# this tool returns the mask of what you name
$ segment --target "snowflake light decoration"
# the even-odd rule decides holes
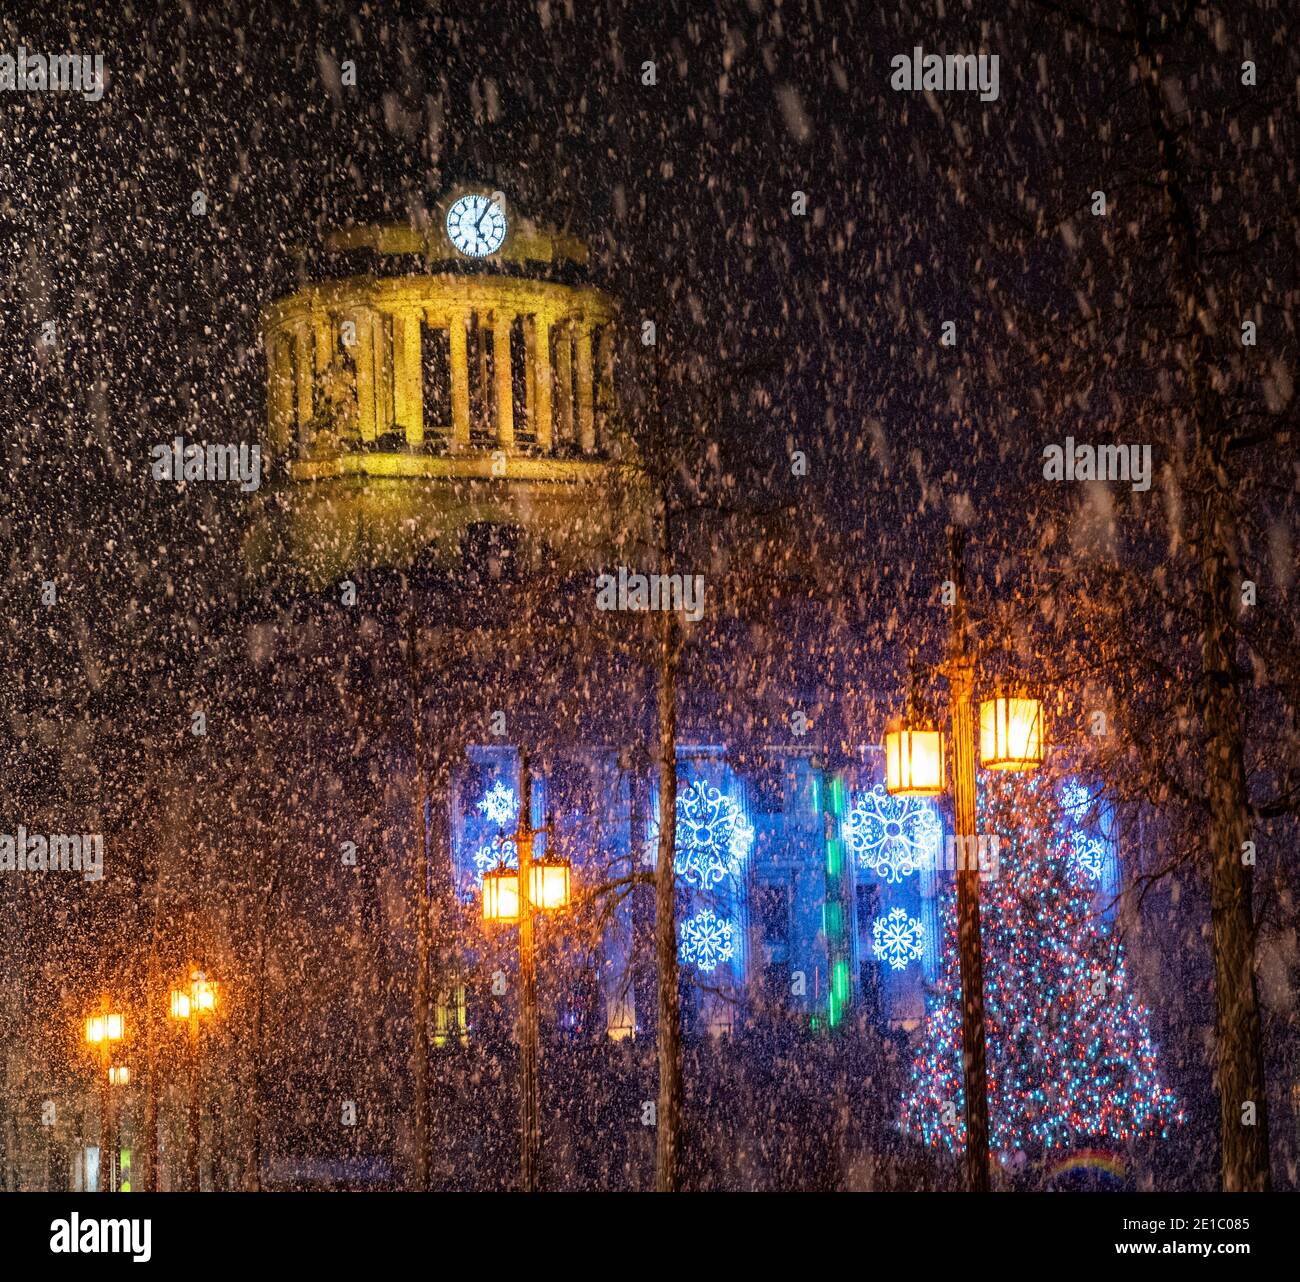
[[[511,839],[500,842],[490,842],[479,847],[472,857],[480,881],[484,873],[504,862],[507,867],[517,867],[517,857],[515,844]]]
[[[507,787],[498,779],[478,804],[478,808],[490,822],[500,827],[504,827],[514,820],[519,808],[519,802],[514,790]]]
[[[1096,881],[1101,881],[1105,858],[1105,852],[1102,842],[1099,838],[1081,833],[1073,833],[1070,838],[1071,852],[1071,861],[1075,869]]]
[[[903,908],[893,908],[887,916],[876,919],[872,924],[873,951],[878,960],[887,961],[892,969],[898,971],[905,969],[909,962],[921,960],[924,949],[924,927],[918,919],[910,918]]]
[[[887,882],[896,884],[932,861],[937,851],[941,833],[939,821],[932,807],[927,804],[888,794],[883,786],[879,784],[856,800],[844,822],[845,839],[859,868],[874,871]]]
[[[1062,810],[1076,824],[1082,822],[1091,807],[1092,797],[1087,788],[1075,781],[1071,780],[1063,784],[1060,790],[1059,797]]]
[[[717,918],[711,910],[707,908],[681,923],[679,954],[683,963],[695,966],[701,973],[711,973],[719,964],[731,961],[735,954],[734,927],[731,922]]]
[[[688,883],[706,889],[713,887],[728,876],[737,876],[753,845],[754,831],[748,819],[732,799],[700,779],[677,798],[677,836],[674,866],[676,873]]]

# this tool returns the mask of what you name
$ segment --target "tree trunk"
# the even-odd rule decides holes
[[[430,1187],[429,1103],[428,1076],[429,1069],[430,939],[431,932],[426,820],[427,787],[418,662],[416,651],[417,632],[412,586],[406,583],[406,628],[405,645],[414,760],[413,777],[413,852],[414,906],[416,917],[416,969],[412,1008],[413,1152],[411,1186],[417,1191],[428,1191]]]
[[[1224,1191],[1267,1191],[1270,1185],[1268,1128],[1261,1022],[1254,963],[1254,926],[1249,867],[1242,862],[1242,845],[1250,831],[1241,697],[1236,662],[1237,530],[1228,464],[1228,430],[1222,401],[1214,385],[1202,318],[1215,314],[1198,262],[1195,225],[1183,177],[1185,166],[1175,123],[1164,101],[1144,3],[1130,0],[1137,56],[1160,157],[1160,178],[1171,253],[1170,291],[1186,331],[1180,358],[1190,390],[1195,437],[1189,479],[1196,500],[1194,545],[1198,553],[1201,626],[1201,677],[1198,696],[1205,738],[1219,1092],[1221,1108],[1222,1183]]]
[[[266,914],[270,907],[263,904],[259,922],[255,968],[255,993],[251,1036],[253,1058],[251,1080],[253,1098],[249,1112],[250,1129],[248,1167],[245,1177],[245,1192],[261,1192],[260,1178],[263,1145],[262,1088],[263,1075],[266,972]]]
[[[146,1007],[144,1022],[146,1076],[142,1126],[143,1172],[142,1189],[147,1192],[158,1192],[160,1185],[160,1158],[158,1128],[159,1095],[161,1086],[159,1065],[161,1004],[165,999],[160,977],[158,950],[161,887],[159,866],[154,866],[150,949],[145,985]]]
[[[657,657],[657,695],[659,738],[659,839],[656,874],[655,945],[658,988],[657,1046],[659,1086],[656,1113],[655,1189],[660,1192],[680,1191],[683,1107],[681,1037],[675,899],[675,869],[677,782],[676,749],[676,670],[679,626],[675,615],[666,609],[660,616],[660,633]]]

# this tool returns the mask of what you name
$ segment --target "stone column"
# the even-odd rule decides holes
[[[312,345],[314,356],[314,370],[313,383],[316,390],[320,391],[324,380],[334,361],[335,351],[335,338],[329,314],[314,307],[312,313]],[[329,409],[328,402],[316,408],[317,411]]]
[[[556,339],[555,376],[558,384],[555,396],[560,438],[567,443],[573,438],[574,413],[572,389],[573,355],[572,336],[568,323],[557,326]]]
[[[404,431],[407,444],[417,446],[423,443],[424,436],[423,413],[423,386],[421,356],[421,319],[419,311],[405,310],[394,318],[394,405],[396,425]]]
[[[590,325],[584,321],[577,330],[575,342],[576,359],[578,417],[578,437],[581,450],[584,454],[591,454],[595,448],[593,400],[593,380],[592,337]]]
[[[451,446],[454,451],[467,449],[469,445],[469,391],[467,349],[466,313],[453,313],[449,320],[449,340],[451,375],[452,431]]]
[[[474,322],[475,352],[477,364],[477,380],[484,423],[480,425],[490,436],[495,414],[494,396],[489,380],[489,361],[487,337],[487,314],[475,311]]]
[[[303,438],[313,412],[313,384],[315,367],[312,352],[311,331],[305,323],[295,326],[293,337],[294,344],[298,434]]]
[[[499,310],[494,313],[493,328],[493,359],[497,413],[497,439],[502,448],[512,448],[514,444],[513,391],[511,356],[511,333],[514,316],[510,313]]]
[[[375,329],[373,313],[367,310],[356,315],[356,344],[353,350],[356,373],[356,386],[358,405],[358,431],[362,441],[373,441],[377,433],[375,361]]]
[[[539,452],[549,454],[553,446],[552,413],[552,375],[550,359],[550,318],[544,313],[539,313],[526,325],[528,377],[528,414]]]

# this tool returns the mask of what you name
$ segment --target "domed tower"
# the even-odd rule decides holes
[[[405,565],[417,556],[449,567],[459,559],[465,531],[480,524],[519,526],[565,565],[588,566],[629,528],[617,498],[619,467],[629,454],[618,434],[614,398],[614,302],[586,280],[587,247],[573,237],[538,226],[507,206],[503,193],[463,186],[446,194],[427,233],[405,226],[357,226],[329,233],[311,271],[312,282],[265,308],[262,327],[269,376],[267,451],[271,481],[245,548],[251,570],[290,565],[318,585],[367,567]]]

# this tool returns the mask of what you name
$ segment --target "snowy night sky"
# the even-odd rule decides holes
[[[1088,905],[1088,965],[1110,956],[1135,1004],[1086,1064],[1150,1045],[1151,1127],[1119,1107],[1098,1132],[993,1119],[999,1186],[1217,1190],[1224,1176],[1214,958],[1242,942],[1258,999],[1271,1186],[1294,1190],[1300,1177],[1300,1037],[1296,1006],[1300,788],[1296,400],[1300,44],[1290,7],[1270,0],[1196,7],[1171,0],[940,0],[892,3],[501,0],[497,5],[160,3],[0,16],[0,52],[102,54],[103,97],[1,86],[6,144],[0,157],[0,558],[0,832],[102,833],[103,879],[0,870],[0,1188],[86,1188],[81,1153],[100,1133],[82,1026],[104,992],[127,1011],[133,1085],[122,1093],[137,1188],[152,1107],[161,1120],[160,1186],[186,1187],[184,1038],[162,1016],[165,984],[200,960],[222,984],[222,1015],[205,1034],[202,1188],[512,1188],[518,1175],[515,934],[483,930],[475,896],[518,816],[515,747],[528,746],[542,776],[531,819],[576,866],[572,927],[540,926],[542,1184],[555,1188],[654,1188],[657,1159],[643,1104],[658,1098],[654,873],[660,814],[657,616],[595,611],[592,574],[658,558],[706,583],[703,620],[677,623],[677,914],[683,935],[685,1127],[679,1186],[704,1189],[960,1188],[956,1122],[937,1120],[958,1079],[949,896],[918,878],[898,891],[838,824],[884,775],[878,745],[910,691],[946,717],[948,528],[962,527],[978,692],[1015,679],[1043,695],[1051,748],[1044,778],[1092,789],[1072,819],[1109,852],[1044,902]],[[356,604],[280,559],[251,574],[246,540],[298,482],[269,444],[265,308],[343,270],[322,247],[329,230],[389,223],[440,236],[445,197],[465,187],[506,193],[510,211],[589,246],[585,266],[546,266],[548,281],[594,285],[617,304],[617,430],[674,516],[667,555],[632,522],[581,570],[534,544],[447,561],[356,565]],[[174,439],[263,444],[264,486],[158,482],[150,451]],[[997,90],[894,87],[917,50],[998,56]],[[412,1023],[417,951],[428,945],[431,1169],[418,1175]],[[786,960],[767,887],[789,874],[790,946],[816,960],[794,1015],[763,986]],[[712,886],[683,878],[681,843],[703,797],[726,822]],[[1077,443],[1124,446],[1124,480],[1050,471]],[[872,956],[872,918],[932,934],[927,961],[912,933]],[[839,1006],[834,914],[843,907],[852,996]],[[603,491],[575,521],[597,543],[617,501]],[[1048,1031],[1083,1016],[1052,988],[1038,1009]],[[989,1056],[995,1069],[1044,1052],[1042,1030]],[[1066,868],[1070,837],[1044,820],[1043,867]],[[423,815],[424,875],[411,872],[412,814]],[[45,1101],[59,1103],[48,1147],[38,1130]],[[377,258],[351,271],[425,272]],[[1072,1152],[1106,1155],[1059,1175]]]

